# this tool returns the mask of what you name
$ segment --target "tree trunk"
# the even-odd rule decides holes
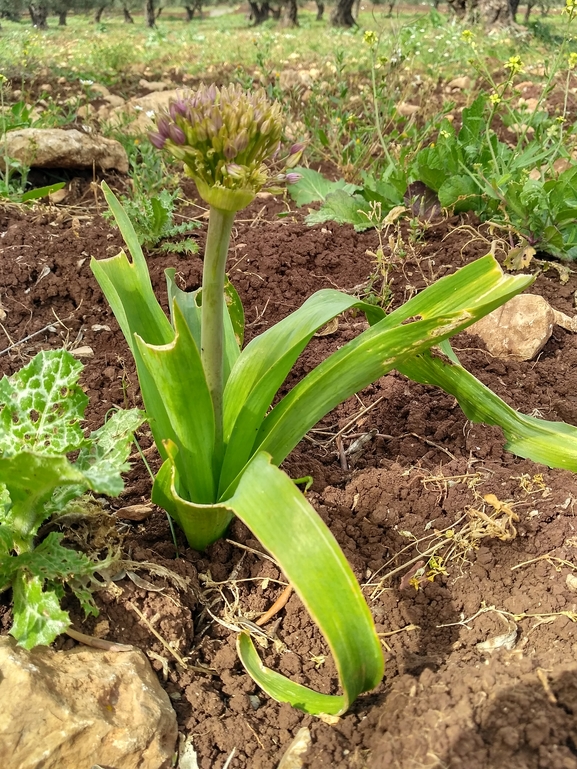
[[[67,26],[67,10],[63,10],[58,12],[58,25],[61,26]]]
[[[188,5],[184,6],[187,16],[187,20],[188,22],[192,21],[196,12],[198,12],[199,18],[202,18],[202,0],[194,0],[194,2]]]
[[[43,30],[47,28],[48,7],[45,5],[31,3],[28,7],[33,26]]]
[[[468,5],[467,0],[447,0],[448,6],[455,14],[459,19],[463,19],[467,13],[468,8],[467,7]]]
[[[353,16],[352,10],[355,0],[338,0],[331,15],[330,21],[333,26],[347,27],[351,28],[357,26],[357,24]]]
[[[101,23],[101,18],[104,10],[106,6],[102,5],[103,6],[98,6],[95,8],[94,17],[94,23],[97,24]]]
[[[133,24],[134,22],[133,18],[130,13],[130,12],[126,6],[123,6],[123,10],[124,22],[126,23]]]
[[[355,0],[338,0],[331,14],[331,24],[335,27],[356,27],[357,23],[354,18],[353,13],[353,5],[355,4]]]
[[[511,0],[479,0],[478,6],[483,23],[487,27],[502,27],[513,26],[514,22],[511,4]]]
[[[294,27],[299,26],[298,17],[298,13],[297,0],[284,0],[283,9],[283,26],[288,27]]]
[[[516,21],[516,16],[520,2],[520,0],[509,0],[511,10],[511,14],[514,21]]]
[[[316,0],[317,10],[316,22],[317,21],[322,21],[324,12],[325,8],[324,3],[320,0]]]
[[[249,4],[251,9],[251,13],[250,15],[253,21],[253,25],[256,26],[261,24],[269,18],[271,13],[271,9],[267,0],[260,5],[254,0],[249,0]]]
[[[147,28],[155,28],[156,24],[156,15],[154,5],[154,0],[145,0],[144,8],[144,12],[146,23]]]
[[[392,18],[393,14],[393,10],[396,2],[396,0],[390,0],[388,4],[389,4],[389,8],[387,16],[387,18]],[[440,0],[433,0],[438,4],[434,7],[437,8],[438,5]]]

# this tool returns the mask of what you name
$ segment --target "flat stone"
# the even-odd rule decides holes
[[[40,646],[29,652],[19,647],[12,638],[0,638],[0,700],[3,704],[0,722],[0,764],[3,769],[90,769],[95,765],[117,769],[169,769],[176,745],[177,733],[176,716],[145,655],[141,651],[112,652],[82,647],[63,652]]]
[[[482,338],[489,352],[494,356],[500,358],[514,358],[524,360],[531,360],[540,352],[550,337],[555,323],[555,312],[543,297],[530,294],[522,294],[514,297],[505,304],[469,327],[468,331]]]
[[[149,92],[158,92],[165,91],[170,89],[170,84],[162,81],[149,81],[143,78],[139,81],[139,85],[145,90]]]
[[[139,135],[155,129],[155,120],[160,111],[167,109],[170,102],[176,99],[182,93],[182,89],[174,89],[169,91],[154,92],[144,96],[130,99],[125,104],[113,109],[110,115],[110,121],[112,125],[122,125],[124,130],[131,135]],[[127,118],[131,121],[127,125]]]
[[[451,89],[468,90],[472,88],[473,82],[471,78],[467,76],[463,76],[455,78],[448,83],[447,87]]]
[[[410,117],[415,114],[419,112],[420,108],[419,106],[410,104],[405,102],[401,102],[396,105],[396,110],[398,114],[404,117]]]
[[[126,152],[118,141],[96,135],[92,135],[76,130],[26,128],[8,132],[4,137],[6,154],[31,167],[56,168],[91,168],[95,165],[102,170],[115,169],[122,173],[127,173],[129,166]],[[0,156],[0,170],[3,170],[3,160]]]

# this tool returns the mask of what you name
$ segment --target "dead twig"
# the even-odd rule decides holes
[[[263,626],[285,606],[289,599],[292,592],[292,585],[289,584],[283,591],[277,600],[273,604],[265,614],[255,621],[255,624],[259,626]]]

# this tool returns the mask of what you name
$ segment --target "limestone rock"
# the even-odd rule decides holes
[[[123,106],[125,103],[125,99],[119,95],[113,94],[109,94],[103,97],[106,102],[113,108]]]
[[[314,79],[309,71],[303,70],[286,69],[281,71],[279,77],[279,86],[283,91],[304,86],[305,87],[311,87]],[[320,74],[318,70],[315,70],[316,75]]]
[[[419,112],[420,108],[419,106],[410,104],[405,102],[399,102],[396,106],[396,110],[398,114],[404,117],[410,117]]]
[[[169,769],[177,740],[176,717],[167,695],[162,689],[145,656],[140,651],[116,653],[81,647],[65,652],[39,646],[29,652],[17,646],[12,638],[0,638],[0,700],[3,704],[0,722],[0,765],[5,769],[90,769],[95,765],[125,769]]]
[[[542,296],[527,294],[522,294],[514,297],[505,304],[469,327],[469,331],[482,338],[489,352],[496,357],[501,358],[512,357],[523,360],[530,360],[540,352],[550,337],[556,320],[556,313]]]
[[[139,81],[139,85],[145,90],[149,92],[159,92],[164,91],[170,88],[170,84],[166,83],[162,81],[149,81],[143,78]]]
[[[97,83],[92,83],[90,86],[90,90],[95,93],[99,94],[104,97],[108,96],[110,92],[107,87],[101,84]]]
[[[168,91],[154,92],[142,97],[129,99],[126,104],[113,109],[110,115],[110,120],[113,125],[122,124],[126,132],[135,135],[143,134],[154,129],[156,117],[161,110],[167,109],[170,101],[175,100],[182,93],[182,89],[176,89]],[[131,121],[127,126],[127,119]]]
[[[7,155],[20,161],[27,166],[49,168],[92,168],[93,164],[102,170],[114,169],[127,174],[129,166],[126,152],[119,142],[99,136],[87,134],[76,130],[26,128],[8,132],[5,136],[5,150]],[[0,158],[0,171],[3,166],[2,158]]]
[[[466,90],[471,89],[473,82],[471,78],[467,76],[463,76],[452,79],[447,85],[447,88],[451,89]]]

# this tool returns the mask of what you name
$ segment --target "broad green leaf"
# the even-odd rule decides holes
[[[214,412],[199,352],[179,306],[174,304],[175,337],[169,344],[158,346],[147,344],[137,336],[138,350],[154,384],[170,426],[170,432],[164,432],[163,438],[172,440],[179,448],[175,461],[180,480],[187,490],[186,497],[200,503],[212,503],[217,498],[213,464],[214,440]]]
[[[189,544],[193,549],[201,551],[223,536],[233,517],[233,512],[224,504],[202,504],[191,502],[181,496],[179,492],[179,483],[175,461],[176,447],[173,443],[169,448],[169,457],[163,464],[155,479],[152,496],[152,501],[164,509],[177,523],[185,534]]]
[[[343,188],[329,194],[318,211],[311,211],[304,220],[309,225],[319,224],[328,221],[334,221],[340,224],[352,224],[357,232],[373,227],[375,223],[370,217],[372,209],[371,204],[359,195],[347,193]]]
[[[22,194],[20,201],[23,203],[49,196],[51,194],[61,189],[65,186],[65,182],[59,182],[39,188],[36,188]]]
[[[24,573],[19,573],[13,585],[13,612],[14,618],[13,625],[9,632],[17,640],[18,644],[28,650],[38,645],[50,645],[56,637],[67,629],[71,625],[69,616],[66,612],[60,609],[59,598],[54,591],[48,590],[44,591],[42,581],[37,577],[32,577]]]
[[[163,454],[162,439],[173,437],[172,429],[161,398],[158,393],[153,379],[142,361],[134,338],[137,333],[147,344],[158,345],[170,344],[174,337],[174,330],[155,297],[146,262],[139,242],[131,222],[117,199],[105,183],[102,183],[103,192],[133,258],[130,263],[123,250],[117,256],[103,260],[91,259],[91,268],[115,315],[136,362],[140,386],[146,410],[150,418],[150,425],[159,451]]]
[[[225,383],[240,353],[244,332],[244,313],[241,301],[235,289],[227,278],[224,287],[225,299],[224,318],[225,350],[223,376]],[[199,350],[201,349],[201,320],[202,288],[187,293],[177,287],[174,280],[175,270],[172,268],[165,270],[167,282],[172,325],[174,326],[174,303],[178,304]]]
[[[242,352],[228,380],[224,395],[224,436],[227,447],[221,475],[219,496],[224,493],[230,483],[248,460],[257,434],[263,419],[276,393],[297,359],[316,331],[336,316],[353,307],[357,307],[369,314],[374,313],[375,319],[383,317],[383,312],[339,291],[328,289],[317,292],[293,313],[251,341]]]
[[[438,357],[433,357],[429,351],[398,366],[399,371],[415,381],[438,386],[455,397],[469,420],[502,427],[507,441],[504,447],[517,455],[553,467],[577,471],[577,428],[562,422],[550,422],[522,414],[513,409],[459,364],[454,362],[446,363]]]
[[[83,366],[70,353],[60,350],[41,352],[26,365],[10,377],[4,377],[0,382],[0,457],[9,457],[23,450],[48,455],[64,454],[80,447],[85,440],[80,425],[88,400],[77,382]]]
[[[271,454],[275,463],[279,464],[313,425],[337,405],[393,368],[397,368],[402,362],[462,330],[521,291],[533,281],[532,276],[505,276],[494,258],[488,255],[437,281],[411,300],[334,353],[311,372],[271,411],[262,424],[254,447]],[[404,325],[402,323],[412,317],[423,318]]]
[[[344,694],[340,696],[328,696],[312,691],[262,667],[249,639],[242,636],[239,641],[239,653],[249,672],[263,689],[277,700],[290,702],[308,713],[343,714],[358,694],[377,685],[383,676],[383,660],[381,648],[370,613],[353,573],[331,532],[287,475],[271,464],[269,456],[261,452],[250,461],[243,473],[235,493],[231,498],[215,505],[198,505],[179,498],[175,488],[175,468],[167,460],[157,478],[161,493],[158,497],[179,523],[196,548],[201,549],[197,543],[209,544],[215,539],[212,525],[219,525],[224,530],[235,514],[242,520],[277,561],[326,639],[334,658]]]
[[[227,276],[225,282],[225,298],[226,304],[237,346],[239,351],[242,347],[244,339],[244,330],[245,322],[244,309],[240,298],[235,288]]]
[[[479,187],[471,177],[466,175],[453,175],[442,184],[438,191],[439,201],[442,207],[447,208],[453,207],[459,211],[471,210],[475,208],[479,199],[479,195],[480,191]]]
[[[286,474],[271,464],[269,455],[260,452],[250,462],[233,497],[227,503],[275,559],[323,634],[333,655],[343,691],[343,696],[328,696],[312,691],[262,667],[247,636],[239,638],[239,655],[252,676],[263,689],[277,700],[288,702],[308,713],[343,714],[357,695],[374,687],[381,681],[384,666],[381,646],[368,608],[353,573],[332,533]]]
[[[329,194],[337,190],[343,190],[351,193],[359,188],[355,185],[347,183],[342,179],[334,182],[327,179],[320,173],[308,168],[302,167],[296,167],[292,170],[300,175],[301,179],[297,182],[288,186],[289,193],[298,206],[306,205],[313,202],[324,201]]]

